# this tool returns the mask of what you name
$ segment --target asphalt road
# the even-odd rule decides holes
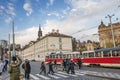
[[[30,62],[31,66],[31,75],[30,73],[31,79],[29,80],[120,80],[120,69],[105,68],[97,67],[89,67],[81,66],[83,67],[79,70],[77,66],[75,66],[75,72],[74,76],[73,74],[68,74],[64,71],[62,71],[62,66],[60,65],[57,66],[57,69],[55,69],[53,68],[55,72],[55,74],[53,75],[50,74],[46,75],[42,74],[42,75],[39,74],[40,70],[40,62]],[[2,80],[9,80],[9,72],[8,74],[7,72],[3,74]],[[46,69],[47,69],[46,71],[48,72],[48,65],[46,65]],[[22,68],[21,67],[21,71],[24,72]]]

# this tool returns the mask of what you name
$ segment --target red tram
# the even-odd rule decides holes
[[[77,61],[80,56],[80,52],[71,52],[67,53],[51,53],[51,54],[46,56],[45,61],[47,63],[51,61],[54,62],[55,59],[57,62],[57,64],[61,64],[64,59],[69,58],[75,62],[77,62]]]
[[[120,47],[115,47],[111,48],[104,48],[95,50],[87,51],[83,51],[82,53],[78,52],[66,53],[51,53],[50,55],[46,56],[45,61],[47,63],[50,61],[54,61],[56,58],[57,63],[60,64],[61,64],[61,63],[64,59],[69,58],[73,60],[75,62],[77,62],[78,58],[80,57],[82,61],[83,65],[97,65],[107,67],[116,67],[120,68]]]
[[[112,48],[106,48],[90,51],[83,51],[82,54],[82,61],[84,65],[97,65],[107,67],[116,67],[120,68],[120,47],[116,47]]]

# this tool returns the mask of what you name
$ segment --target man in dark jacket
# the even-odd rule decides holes
[[[54,74],[53,67],[52,68],[53,65],[51,61],[49,63],[49,70],[48,74],[51,74],[49,73]]]
[[[71,59],[70,65],[71,73],[71,74],[75,74],[74,68],[75,64]]]
[[[80,58],[78,58],[78,62],[79,70],[81,68],[82,62]]]
[[[31,68],[30,64],[28,60],[26,60],[24,64],[21,66],[24,68],[25,74],[25,78],[28,80],[30,79],[30,76]]]
[[[45,76],[46,74],[46,70],[45,63],[43,61],[41,64],[40,70],[41,70],[39,74],[41,74],[43,71]]]

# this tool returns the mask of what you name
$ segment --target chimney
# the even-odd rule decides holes
[[[59,33],[59,29],[57,29],[56,32]]]
[[[55,29],[52,29],[52,33],[55,33]]]

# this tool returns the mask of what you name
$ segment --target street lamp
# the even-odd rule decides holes
[[[114,47],[116,47],[114,35],[112,24],[111,18],[115,15],[114,14],[112,15],[108,15],[104,18],[109,18],[110,22],[111,29],[112,35],[112,39]]]
[[[15,49],[15,39],[14,28],[14,20],[12,24],[13,30],[13,52],[12,56],[16,56]]]

